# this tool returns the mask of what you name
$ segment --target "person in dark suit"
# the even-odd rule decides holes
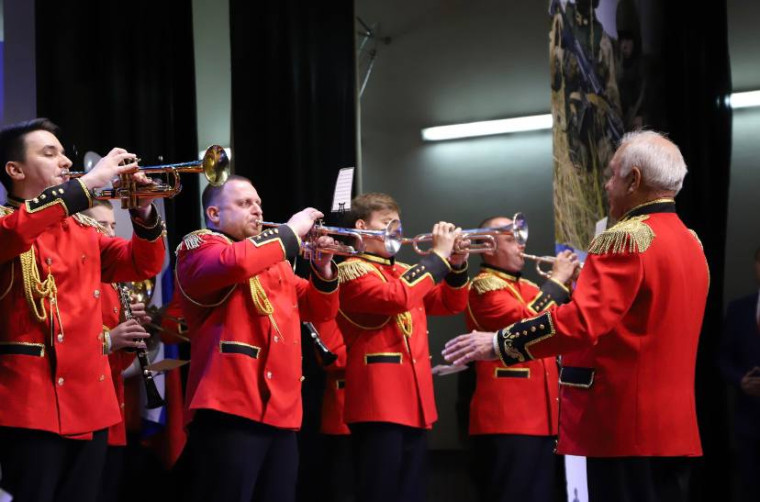
[[[760,317],[760,295],[757,291],[749,295],[735,300],[729,303],[725,318],[719,364],[724,377],[728,383],[737,389],[734,414],[735,418],[735,425],[734,429],[737,448],[737,466],[740,477],[740,501],[760,501]],[[760,286],[760,246],[754,254],[754,269],[757,282]]]

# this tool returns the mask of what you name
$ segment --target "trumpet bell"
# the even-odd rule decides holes
[[[384,232],[384,236],[383,239],[386,252],[391,256],[395,256],[400,249],[403,243],[403,229],[400,220],[395,219],[389,222]]]
[[[229,175],[229,158],[224,148],[219,145],[211,145],[206,151],[202,160],[202,168],[204,175],[212,186],[220,186],[225,183]]]
[[[528,239],[529,233],[528,224],[526,219],[523,213],[519,212],[513,216],[512,231],[516,242],[520,245],[526,245]]]

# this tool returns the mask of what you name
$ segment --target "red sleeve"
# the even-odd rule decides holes
[[[178,250],[176,277],[179,287],[188,296],[198,301],[218,298],[219,293],[233,285],[259,274],[270,267],[298,253],[299,245],[298,239],[290,228],[284,225],[275,229],[268,229],[255,237],[234,243],[220,234],[199,234],[186,237]]]
[[[342,280],[340,294],[340,303],[348,311],[374,314],[393,315],[411,310],[412,306],[424,300],[425,297],[448,272],[450,268],[447,261],[432,252],[424,258],[416,265],[410,268],[398,278],[387,278],[378,271],[366,271],[361,275],[349,280]],[[340,267],[350,267],[351,261],[343,262]],[[364,266],[373,267],[365,262],[360,262]]]
[[[610,333],[628,311],[636,298],[643,279],[643,269],[640,253],[613,253],[602,255],[590,255],[584,266],[571,302],[532,319],[521,321],[497,333],[501,355],[507,364],[512,364],[531,358],[536,359],[565,353],[594,345],[600,337]]]
[[[0,263],[5,263],[18,256],[29,249],[36,238],[52,226],[60,222],[69,216],[90,207],[92,202],[89,193],[79,180],[73,180],[66,183],[49,188],[44,191],[36,198],[26,201],[12,213],[0,218]]]
[[[332,265],[334,269],[334,279],[330,280],[326,280],[320,277],[318,273],[312,268],[311,273],[311,277],[309,281],[298,277],[296,285],[299,304],[299,312],[302,321],[313,322],[334,319],[338,312],[339,305],[338,286],[338,275],[334,265]]]

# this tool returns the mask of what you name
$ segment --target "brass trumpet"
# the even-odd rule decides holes
[[[494,236],[503,235],[513,235],[518,244],[523,245],[528,241],[528,226],[527,221],[523,214],[519,212],[513,216],[513,222],[507,225],[496,227],[476,228],[463,230],[454,245],[454,253],[469,253],[474,254],[492,252],[498,247]],[[419,243],[432,242],[432,233],[424,233],[408,239],[403,239],[403,243],[411,244],[417,254],[426,255],[432,253],[432,248],[422,248]],[[465,245],[466,240],[470,243]]]
[[[202,160],[171,164],[152,166],[138,166],[137,171],[145,173],[146,175],[166,173],[172,176],[171,183],[157,182],[152,185],[138,186],[130,173],[119,175],[119,187],[94,189],[93,191],[94,198],[102,200],[120,199],[122,208],[129,209],[136,208],[141,198],[171,198],[177,195],[182,189],[179,173],[203,173],[210,184],[214,186],[221,186],[229,176],[229,160],[224,148],[218,145],[212,145],[206,151]],[[64,170],[63,174],[73,178],[84,176],[85,172],[70,171]]]
[[[545,263],[553,265],[556,261],[556,257],[552,256],[538,256],[525,253],[520,253],[523,258],[535,261],[535,268],[537,273],[543,277],[548,279],[551,275],[551,273],[541,269],[541,264]],[[583,268],[583,263],[579,264],[579,265],[575,275]]]
[[[388,254],[392,256],[398,252],[403,242],[403,230],[400,220],[394,219],[382,230],[367,230],[351,228],[327,226],[317,221],[302,242],[302,252],[305,258],[310,258],[316,253],[323,252],[343,256],[352,256],[363,253],[365,249],[365,239],[370,239],[382,241]],[[354,239],[354,245],[340,243],[324,246],[317,245],[318,238],[325,235],[348,237]],[[282,224],[263,221],[259,224],[265,227],[276,227]]]

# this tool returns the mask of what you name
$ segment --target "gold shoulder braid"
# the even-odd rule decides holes
[[[655,233],[644,221],[649,218],[647,214],[630,218],[619,222],[609,229],[600,234],[594,239],[589,247],[588,254],[605,254],[609,253],[618,254],[626,252],[635,253],[635,252],[642,253],[648,249],[655,237]]]
[[[413,320],[410,312],[408,311],[402,313],[394,315],[395,322],[404,336],[409,337],[413,334]]]
[[[50,317],[51,329],[51,344],[53,344],[54,310],[60,326],[61,332],[63,334],[63,327],[57,302],[57,287],[52,273],[48,269],[48,275],[44,281],[40,281],[40,274],[37,266],[34,246],[27,251],[21,254],[19,258],[21,263],[24,291],[27,302],[38,322],[45,322],[47,318],[47,313],[44,303],[45,297],[49,300],[51,307]]]
[[[0,217],[7,216],[13,213],[14,209],[13,208],[0,205]]]
[[[251,297],[259,315],[267,315],[275,331],[285,340],[273,316],[274,309],[271,303],[268,299],[267,295],[257,276],[249,278],[249,284]]]
[[[372,265],[362,260],[355,259],[353,260],[346,260],[338,265],[338,273],[339,283],[344,283],[358,278],[370,273],[377,271]]]
[[[99,232],[103,234],[108,235],[107,229],[96,220],[84,214],[80,213],[76,213],[73,217],[80,225],[85,226],[93,227]]]
[[[482,295],[488,292],[500,290],[507,288],[508,284],[505,280],[490,273],[481,273],[472,280],[472,287],[478,295]]]

